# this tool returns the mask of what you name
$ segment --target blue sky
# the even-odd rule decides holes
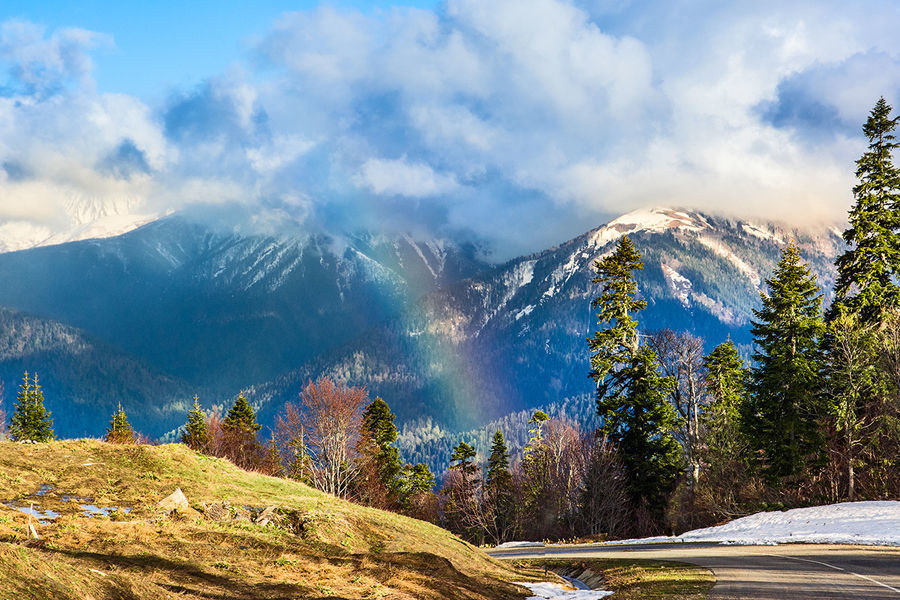
[[[850,204],[854,162],[865,146],[859,128],[879,95],[900,103],[900,7],[888,0],[732,3],[665,0],[620,3],[607,0],[453,0],[413,3],[373,2],[9,2],[0,11],[0,229],[29,230],[36,238],[71,225],[64,215],[94,208],[151,215],[193,207],[241,206],[249,228],[362,228],[433,235],[470,235],[494,243],[499,257],[534,250],[571,237],[629,209],[661,205],[694,207],[722,213],[804,223],[842,218]]]

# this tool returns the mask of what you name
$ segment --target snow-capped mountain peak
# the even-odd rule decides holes
[[[677,230],[699,232],[710,227],[709,223],[703,215],[697,212],[658,207],[649,209],[640,209],[630,212],[615,219],[594,231],[589,243],[597,248],[626,235],[641,232],[648,232],[659,233],[669,230]]]

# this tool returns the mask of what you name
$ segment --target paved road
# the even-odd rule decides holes
[[[488,551],[493,556],[506,559],[523,558],[620,558],[672,560],[695,564],[712,569],[718,581],[709,596],[710,600],[816,600],[836,598],[886,600],[900,600],[900,549],[861,546],[797,545],[765,546],[725,546],[714,544],[648,544],[642,545],[592,546],[557,546],[542,548],[522,548]]]

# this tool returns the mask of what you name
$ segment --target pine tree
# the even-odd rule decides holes
[[[113,416],[105,437],[107,442],[119,444],[128,444],[135,443],[136,439],[136,435],[129,422],[120,402],[118,408]]]
[[[635,314],[647,305],[644,301],[636,299],[637,287],[633,272],[643,268],[640,254],[627,236],[620,240],[615,251],[595,264],[598,275],[593,282],[601,284],[601,292],[591,305],[596,308],[599,328],[589,342],[592,369],[590,375],[597,385],[597,408],[602,421],[601,430],[617,448],[626,473],[628,490],[635,505],[647,511],[657,522],[661,522],[666,502],[683,467],[678,444],[673,434],[679,423],[677,414],[666,398],[675,384],[671,378],[660,376],[658,359],[654,351],[645,345],[639,344]]]
[[[242,390],[238,397],[229,410],[226,416],[223,427],[232,430],[241,429],[245,431],[255,433],[259,431],[262,426],[256,422],[256,415],[252,408],[245,398]]]
[[[601,412],[602,424],[600,429],[616,447],[626,473],[628,491],[635,505],[645,510],[658,524],[662,522],[665,506],[684,467],[680,446],[673,434],[679,424],[678,415],[667,399],[674,381],[659,374],[659,364],[655,353],[648,345],[641,345],[632,359],[618,374],[619,385],[615,394],[604,399]]]
[[[869,141],[868,149],[857,162],[856,176],[860,182],[853,190],[855,204],[849,214],[849,228],[842,234],[849,247],[836,261],[838,276],[835,288],[835,301],[833,307],[844,304],[865,323],[879,322],[883,310],[897,307],[900,302],[900,288],[897,284],[897,278],[900,274],[900,179],[900,170],[892,164],[892,151],[899,146],[893,133],[900,117],[890,118],[892,107],[880,98],[862,129]]]
[[[432,493],[435,483],[435,478],[428,466],[423,463],[418,463],[411,466],[407,465],[403,470],[404,485],[403,488],[405,499],[420,494]]]
[[[363,448],[363,452],[370,455],[369,458],[373,464],[375,475],[386,496],[387,504],[394,504],[399,500],[400,488],[400,475],[402,467],[399,457],[399,450],[393,445],[398,437],[393,415],[387,403],[379,396],[363,412],[362,429],[364,433],[364,438],[368,443],[368,448]]]
[[[464,441],[461,441],[458,445],[454,447],[451,456],[451,460],[450,469],[459,471],[463,476],[467,478],[471,477],[477,470],[474,460],[477,454],[475,449]]]
[[[717,345],[704,359],[707,389],[712,397],[712,403],[704,413],[703,420],[706,432],[704,441],[707,447],[705,455],[706,461],[715,463],[739,458],[743,451],[742,418],[748,397],[749,373],[733,342],[729,341]]]
[[[222,446],[224,454],[236,465],[245,469],[257,469],[265,466],[266,457],[265,450],[256,437],[261,425],[256,422],[256,414],[244,396],[242,391],[230,408],[222,425]]]
[[[647,306],[645,301],[636,299],[637,287],[633,271],[643,269],[640,255],[630,238],[625,236],[620,239],[614,252],[594,264],[598,275],[592,282],[601,284],[601,293],[592,303],[592,307],[598,310],[597,316],[600,327],[588,341],[592,355],[590,377],[596,382],[598,406],[610,390],[618,386],[616,372],[629,362],[636,353],[639,341],[635,314]]]
[[[814,460],[821,451],[823,441],[818,429],[818,420],[821,416],[819,385],[823,364],[819,345],[825,329],[822,317],[822,295],[815,276],[802,260],[798,249],[791,243],[784,251],[772,277],[766,281],[769,291],[761,293],[762,308],[754,311],[752,330],[757,348],[754,358],[756,363],[752,373],[753,396],[750,404],[747,425],[754,449],[763,457],[763,469],[771,481],[801,474],[808,460]]]
[[[39,384],[36,372],[31,382],[26,372],[17,397],[17,403],[11,420],[10,429],[11,438],[15,441],[26,441],[45,442],[55,440],[51,415],[45,408],[43,393]]]
[[[207,416],[199,404],[199,398],[195,394],[193,406],[188,413],[188,418],[181,436],[181,442],[197,452],[208,454],[211,448],[212,436],[207,423]]]
[[[533,453],[539,449],[543,441],[543,426],[550,418],[543,410],[537,410],[532,416],[528,423],[530,426],[528,430],[529,434],[529,439],[523,450],[523,460],[527,462],[532,459]]]
[[[489,516],[486,524],[490,529],[489,534],[497,544],[507,540],[513,526],[514,504],[512,486],[512,475],[509,468],[509,456],[508,449],[502,432],[498,429],[493,437],[490,455],[488,459],[485,492],[485,502]]]

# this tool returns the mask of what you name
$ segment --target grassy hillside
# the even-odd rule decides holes
[[[0,442],[0,599],[24,599],[289,598],[524,598],[524,590],[509,582],[528,578],[438,527],[412,519],[343,502],[298,483],[242,471],[227,461],[201,456],[180,445],[153,446],[114,446],[91,439],[41,444]],[[156,503],[180,487],[191,505],[185,512],[165,515]],[[27,509],[32,505],[41,517],[50,509],[59,516],[33,521],[41,540],[29,539],[27,515],[16,507]],[[276,524],[260,525],[253,522],[261,509],[278,506]],[[211,503],[225,501],[232,506],[225,520],[211,520]],[[109,508],[109,516],[82,514],[87,510]]]

